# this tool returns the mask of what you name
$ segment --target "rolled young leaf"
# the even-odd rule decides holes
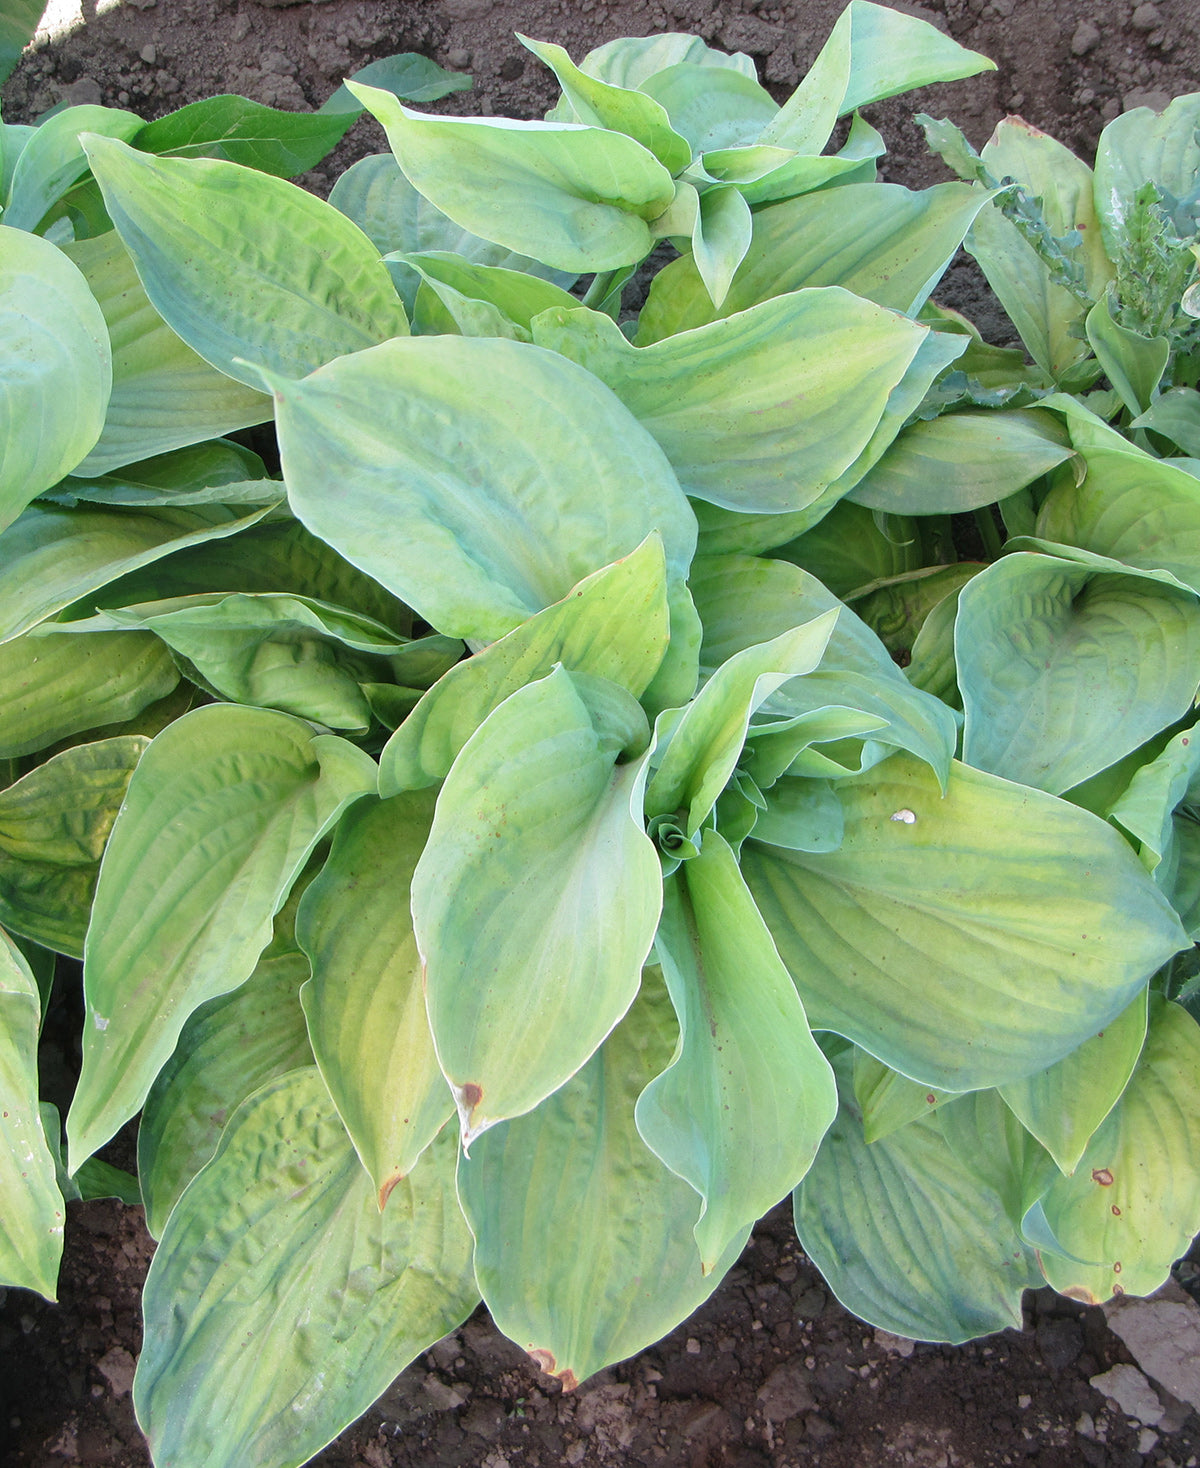
[[[284,714],[229,705],[214,705],[195,710],[167,727],[144,754],[105,852],[85,955],[85,1024],[82,1074],[66,1124],[73,1170],[136,1112],[170,1054],[190,1013],[207,1000],[236,988],[248,978],[271,935],[271,922],[315,845],[350,803],[374,787],[376,767],[367,755],[333,735],[314,735],[309,726]]]

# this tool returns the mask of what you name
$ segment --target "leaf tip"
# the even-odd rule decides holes
[[[545,1348],[529,1347],[526,1353],[542,1372],[559,1380],[565,1393],[575,1391],[579,1385],[579,1380],[571,1368],[558,1369],[556,1359],[553,1353]]]

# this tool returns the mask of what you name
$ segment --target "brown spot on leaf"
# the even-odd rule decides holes
[[[1067,1297],[1089,1306],[1098,1305],[1102,1303],[1097,1296],[1082,1286],[1072,1286],[1061,1292]]]
[[[552,1352],[544,1348],[529,1348],[527,1353],[541,1371],[560,1380],[564,1392],[569,1392],[577,1389],[579,1382],[573,1371],[568,1368],[561,1371],[558,1370],[556,1360]]]
[[[483,1091],[480,1085],[468,1082],[462,1088],[462,1097],[463,1103],[468,1109],[473,1110],[480,1104],[483,1098]]]
[[[1093,1169],[1092,1174],[1093,1181],[1100,1185],[1105,1187],[1112,1186],[1114,1182],[1114,1178],[1110,1169],[1106,1168],[1100,1169]]]
[[[1111,1211],[1114,1216],[1120,1216],[1122,1211],[1120,1207],[1115,1204],[1111,1206]]]
[[[1122,1270],[1122,1264],[1120,1261],[1116,1261],[1113,1266],[1114,1273],[1120,1273]]]
[[[933,1093],[928,1093],[925,1098],[928,1104],[932,1105],[936,1105],[936,1095]]]
[[[378,1204],[380,1212],[384,1210],[390,1194],[403,1177],[403,1173],[397,1172],[385,1179],[378,1192]]]
[[[1114,1284],[1113,1289],[1113,1296],[1123,1296],[1125,1292],[1122,1286],[1118,1284]]]

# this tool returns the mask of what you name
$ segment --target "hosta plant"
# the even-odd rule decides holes
[[[777,105],[748,64],[683,35],[619,40],[579,60],[530,40],[563,87],[545,123],[431,116],[364,77],[315,120],[245,115],[230,98],[151,124],[103,109],[2,134],[13,163],[0,242],[6,340],[0,552],[0,895],[5,1021],[5,1277],[52,1294],[65,1194],[124,1185],[94,1154],[139,1114],[137,1190],[156,1238],[134,1402],[159,1464],[301,1464],[368,1405],[405,1363],[485,1301],[499,1327],[568,1387],[663,1336],[717,1288],[760,1214],[791,1193],[802,1244],[850,1308],[889,1331],[952,1342],[1018,1322],[1021,1290],[1045,1280],[1085,1300],[1156,1287],[1199,1223],[1200,1032],[1186,1006],[1197,911],[1195,699],[1200,680],[1200,486],[1186,461],[1167,462],[932,298],[947,262],[1009,185],[950,182],[918,193],[874,180],[880,144],[859,106],[988,65],[919,21],[853,0],[797,93]],[[84,960],[83,1065],[57,1174],[58,1116],[38,1110],[32,1060],[53,953]],[[314,133],[358,100],[384,122],[394,150],[351,167],[324,203],[277,176],[311,164]],[[675,247],[637,312],[624,305],[631,272],[665,239]]]

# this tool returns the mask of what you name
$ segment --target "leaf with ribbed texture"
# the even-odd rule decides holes
[[[868,1145],[850,1083],[848,1058],[833,1062],[842,1086],[842,1107],[812,1167],[795,1194],[795,1223],[800,1242],[841,1302],[856,1315],[883,1329],[911,1338],[957,1342],[1021,1323],[1021,1293],[1040,1282],[1033,1252],[1022,1243],[1009,1217],[1000,1191],[961,1162],[944,1137],[937,1116],[921,1118]]]
[[[1026,1129],[1044,1145],[1064,1174],[1073,1174],[1090,1139],[1121,1096],[1141,1053],[1147,1027],[1147,997],[1143,992],[1105,1028],[1048,1069],[1001,1087],[1001,1096]]]
[[[172,1051],[187,1018],[201,1003],[236,988],[248,978],[271,935],[271,921],[317,842],[348,804],[375,787],[376,766],[368,756],[335,735],[314,735],[307,725],[282,713],[217,704],[196,710],[167,727],[144,753],[105,851],[85,956],[85,1020],[82,1072],[66,1127],[76,1167],[136,1112]]]
[[[111,354],[105,320],[81,273],[58,248],[36,236],[0,224],[0,531],[10,525],[33,499],[78,465],[100,436],[112,381]]]
[[[535,319],[534,340],[571,358],[605,382],[660,444],[687,494],[734,510],[768,513],[792,512],[819,498],[867,446],[891,397],[928,333],[926,329],[838,288],[789,293],[697,330],[677,334],[646,348],[633,347],[610,318],[590,311],[550,312]],[[797,396],[804,402],[803,414],[796,414]]]
[[[1111,765],[1187,712],[1196,694],[1200,653],[1200,606],[1194,594],[1133,573],[1109,572],[1051,555],[1019,552],[1006,556],[974,578],[960,591],[954,653],[965,712],[964,761],[1005,778],[1059,794]]]
[[[151,634],[121,632],[65,633],[27,634],[0,645],[0,758],[13,758],[40,751],[70,735],[130,719],[172,691],[180,679],[167,649]]]
[[[758,79],[754,60],[744,52],[726,53],[707,45],[697,36],[676,31],[641,37],[629,37],[613,40],[590,51],[579,65],[582,71],[612,85],[639,89],[646,80],[669,67],[682,63],[702,67],[731,69],[753,80]]]
[[[669,629],[662,542],[655,532],[630,555],[584,579],[567,597],[544,610],[442,676],[391,738],[380,755],[380,794],[385,797],[440,782],[448,773],[463,746],[492,710],[518,689],[552,671],[555,664],[617,683],[639,699],[649,686],[665,653]]]
[[[617,685],[560,669],[506,698],[467,741],[441,789],[431,833],[412,882],[412,908],[418,948],[425,964],[428,1013],[439,1061],[455,1095],[467,1144],[485,1128],[534,1108],[580,1068],[629,1007],[635,995],[661,909],[661,865],[641,822],[645,759],[618,764],[620,756],[640,755],[650,738],[644,715],[630,694]]]
[[[440,118],[412,111],[383,90],[351,83],[349,89],[383,126],[404,173],[427,199],[464,229],[560,270],[579,272],[611,269],[641,261],[654,242],[648,223],[669,205],[675,193],[671,175],[647,148],[627,136],[601,128],[549,122],[520,122],[502,118]]]
[[[662,1337],[706,1300],[737,1257],[749,1231],[743,1230],[706,1277],[691,1232],[697,1209],[696,1191],[661,1163],[636,1131],[634,1109],[639,1093],[669,1062],[677,1028],[660,978],[650,970],[632,1010],[585,1067],[531,1113],[504,1123],[480,1137],[458,1168],[459,1198],[476,1239],[475,1274],[496,1325],[568,1388]]]
[[[312,963],[312,978],[301,995],[315,1056],[337,1108],[384,1206],[396,1183],[408,1175],[454,1110],[454,1100],[440,1070],[427,1020],[421,958],[414,938],[410,902],[412,875],[429,835],[436,792],[424,791],[359,804],[340,824],[326,865],[307,891],[297,920],[297,937]]]
[[[0,849],[12,856],[70,866],[88,866],[99,861],[131,775],[149,740],[138,736],[126,736],[76,746],[59,753],[0,792]]]
[[[492,641],[568,594],[583,577],[634,550],[653,529],[663,535],[673,615],[686,594],[682,586],[695,544],[695,519],[662,450],[605,386],[588,373],[545,349],[512,341],[440,337],[399,340],[333,363],[302,382],[276,382],[282,462],[292,508],[311,531],[394,592],[445,635]]]
[[[65,1204],[55,1179],[54,1159],[47,1142],[38,1108],[37,1051],[41,1012],[39,990],[25,958],[6,933],[0,930],[0,1097],[4,1103],[0,1115],[0,1190],[5,1201],[0,1220],[0,1283],[33,1290],[52,1300],[56,1298],[56,1283],[63,1242]]]
[[[144,1292],[145,1339],[134,1384],[134,1406],[157,1462],[187,1468],[233,1463],[298,1468],[361,1414],[413,1357],[461,1323],[479,1300],[471,1274],[470,1236],[454,1199],[454,1143],[435,1149],[412,1179],[399,1186],[383,1214],[315,1067],[292,1071],[258,1090],[234,1115],[211,1162],[189,1185],[167,1222]]]
[[[778,105],[757,80],[729,67],[714,68],[685,61],[674,64],[644,79],[638,88],[663,106],[675,131],[687,139],[694,154],[743,146],[757,141],[763,129],[778,112]]]
[[[100,437],[75,472],[86,475],[109,473],[113,469],[172,449],[269,420],[274,409],[268,396],[233,379],[204,360],[173,331],[152,306],[118,233],[114,230],[99,237],[69,244],[64,250],[81,271],[101,308],[111,341],[113,384]]]
[[[742,872],[793,977],[813,1027],[843,1033],[895,1070],[940,1089],[962,1091],[1007,1083],[1048,1067],[1116,1018],[1156,969],[1187,942],[1178,920],[1123,839],[1105,822],[1058,799],[955,763],[944,797],[932,770],[899,752],[866,773],[840,781],[846,833],[838,851],[817,855],[747,842],[742,851]]]
[[[285,375],[301,376],[337,356],[352,353],[408,331],[407,318],[386,269],[372,243],[338,210],[286,181],[220,160],[153,157],[111,140],[89,139],[89,158],[115,224],[154,309],[195,352],[230,377],[260,391],[263,383],[253,366],[238,365],[237,358]]]
[[[829,1066],[813,1038],[797,993],[739,873],[733,852],[717,831],[705,831],[699,855],[684,862],[664,887],[663,910],[655,947],[679,1022],[680,1041],[670,1065],[644,1089],[635,1109],[638,1131],[657,1156],[699,1193],[703,1204],[693,1232],[706,1274],[742,1232],[800,1182],[837,1110],[836,1089]]]
[[[445,251],[405,253],[397,262],[418,274],[425,288],[418,293],[419,306],[414,331],[423,332],[431,294],[437,298],[438,310],[445,312],[459,335],[496,335],[524,341],[530,340],[529,324],[535,315],[556,308],[577,309],[579,301],[554,283],[515,269],[469,262]]]
[[[852,1073],[854,1096],[862,1118],[864,1139],[868,1144],[876,1142],[923,1116],[929,1115],[945,1102],[954,1098],[955,1093],[941,1090],[916,1082],[885,1065],[867,1051],[855,1046]]]
[[[922,306],[952,258],[976,215],[990,196],[965,184],[946,183],[915,194],[895,184],[851,184],[794,198],[756,211],[752,242],[720,309],[714,307],[693,261],[685,256],[660,270],[639,318],[637,345],[648,345],[670,335],[730,316],[773,297],[806,287],[841,286],[884,307],[913,315]]]
[[[1152,995],[1146,1041],[1136,1067],[1120,1099],[1090,1141],[1071,1177],[1058,1179],[1042,1201],[1042,1217],[1050,1233],[1041,1257],[1047,1279],[1056,1289],[1089,1303],[1098,1303],[1116,1294],[1149,1295],[1167,1279],[1172,1262],[1184,1252],[1200,1223],[1200,1082],[1200,1027],[1182,1007]]]
[[[51,207],[88,172],[88,161],[81,139],[82,134],[128,140],[144,127],[143,119],[131,112],[90,104],[60,110],[40,124],[19,157],[13,172],[4,215],[6,225],[24,231],[35,231]]]
[[[160,1239],[170,1213],[187,1184],[213,1156],[225,1127],[236,1108],[255,1090],[287,1072],[312,1063],[312,1053],[298,992],[311,973],[307,959],[299,951],[277,952],[273,943],[260,959],[249,979],[239,989],[206,1002],[188,1018],[173,1054],[157,1076],[146,1099],[138,1129],[138,1171],[150,1234]]]

